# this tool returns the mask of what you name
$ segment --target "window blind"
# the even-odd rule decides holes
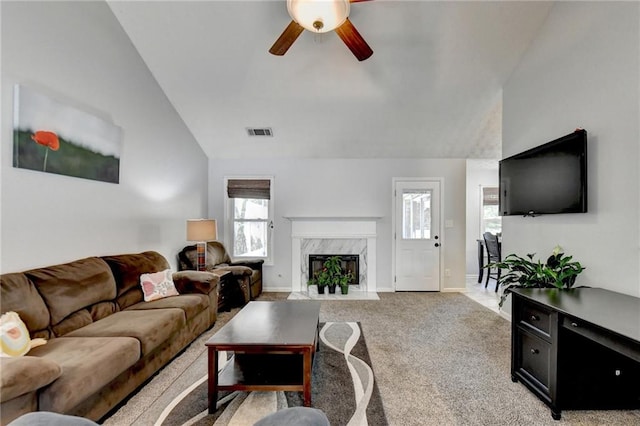
[[[498,188],[496,187],[487,187],[483,188],[483,205],[498,205],[499,203],[499,197]]]
[[[229,179],[227,182],[227,193],[229,198],[239,198],[262,199],[270,199],[270,179]]]

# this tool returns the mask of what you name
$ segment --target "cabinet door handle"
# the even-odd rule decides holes
[[[530,319],[532,320],[530,321],[538,321],[541,319],[536,315],[531,315]]]
[[[576,322],[572,322],[571,325],[573,327],[578,327],[578,324]]]
[[[529,351],[531,351],[531,354],[535,355],[539,353],[539,350],[534,348],[533,348]]]

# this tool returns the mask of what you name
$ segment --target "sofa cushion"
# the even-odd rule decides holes
[[[97,303],[114,299],[116,295],[116,285],[111,271],[106,263],[100,258],[92,257],[64,264],[31,270],[25,273],[34,284],[42,296],[49,309],[52,326],[59,323],[68,315]]]
[[[217,241],[211,241],[207,243],[207,264],[215,265],[222,263],[230,263],[231,259],[226,249],[223,244]]]
[[[113,301],[104,301],[92,305],[84,309],[74,312],[59,323],[51,327],[56,336],[62,336],[74,330],[82,327],[99,320],[118,311],[119,309],[118,305]]]
[[[146,310],[155,309],[178,308],[184,311],[187,321],[191,320],[195,316],[209,307],[209,300],[208,296],[201,294],[187,294],[173,297],[160,299],[149,302],[142,302],[131,306],[126,309],[126,311],[133,310]]]
[[[169,339],[186,325],[185,313],[182,309],[176,308],[166,308],[168,309],[134,310],[120,311],[103,319],[76,330],[66,335],[68,337],[103,337],[126,336],[135,338],[140,342],[142,355],[145,356]]]
[[[31,337],[38,337],[51,338],[49,329],[50,317],[46,304],[32,282],[28,278],[24,273],[9,273],[0,276],[0,296],[2,313],[12,311],[18,313],[29,330]]]
[[[93,322],[90,312],[86,309],[82,309],[73,313],[57,324],[52,326],[52,330],[55,336],[63,336],[75,330],[85,326]]]
[[[49,384],[62,375],[62,367],[56,362],[49,359],[31,356],[27,356],[17,358],[4,358],[0,359],[0,366],[2,373],[0,376],[0,401],[4,402],[30,392],[33,392]]]
[[[177,296],[178,294],[172,279],[172,274],[170,269],[166,269],[166,270],[153,273],[145,273],[140,275],[140,284],[143,291],[143,297],[145,302],[156,300],[171,296]]]
[[[130,254],[102,257],[107,263],[111,269],[115,278],[117,287],[117,299],[120,309],[124,309],[143,300],[143,295],[140,285],[140,275],[144,273],[151,273],[160,271],[170,268],[167,260],[159,253],[152,251],[148,251],[137,254]]]
[[[41,390],[39,397],[39,411],[69,412],[90,395],[100,390],[118,376],[135,364],[140,358],[140,345],[137,339],[126,337],[65,337],[50,340],[46,345],[33,349],[29,354],[56,362],[62,367],[63,374],[47,387]]]

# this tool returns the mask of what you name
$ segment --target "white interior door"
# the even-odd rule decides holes
[[[395,189],[395,287],[396,291],[440,291],[440,286],[440,181],[395,181]]]

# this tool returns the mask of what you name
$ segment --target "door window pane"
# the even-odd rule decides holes
[[[482,190],[481,222],[481,235],[487,232],[494,234],[501,234],[501,219],[499,212],[498,187],[483,187]]]
[[[432,190],[405,190],[402,195],[403,203],[402,238],[407,239],[431,239],[431,208]]]

